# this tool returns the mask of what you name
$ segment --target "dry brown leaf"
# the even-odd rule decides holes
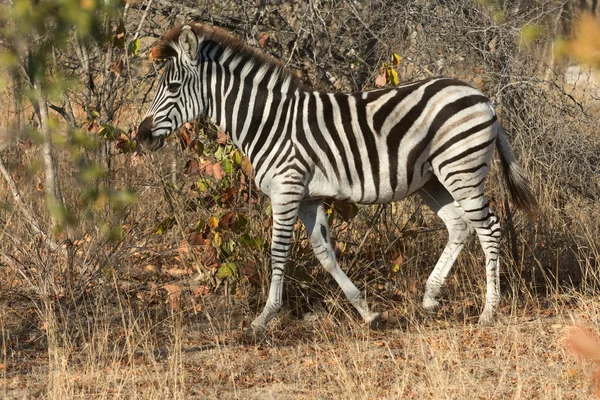
[[[395,258],[392,260],[392,264],[396,264],[401,265],[403,262],[403,258],[402,254],[398,253],[399,254],[395,254]]]
[[[410,289],[410,291],[413,293],[417,293],[418,291],[418,287],[419,281],[420,280],[416,279],[412,282]]]
[[[194,159],[191,159],[186,162],[184,169],[183,175],[186,177],[193,175],[199,174],[200,172],[200,166],[198,160]]]
[[[138,266],[132,266],[129,270],[129,277],[137,280],[144,281],[155,278],[159,272],[158,268],[154,265],[148,264],[142,267]]]
[[[257,285],[260,285],[260,277],[257,270],[256,263],[252,261],[250,261],[242,265],[240,271],[242,275],[243,276],[247,277],[250,282]]]
[[[179,129],[177,132],[177,137],[182,150],[185,150],[190,144],[191,143],[191,139],[186,130],[187,129]]]
[[[265,32],[262,32],[259,37],[258,42],[260,47],[264,48],[267,47],[270,41],[270,37],[269,33]]]
[[[192,140],[189,146],[189,149],[194,153],[200,156],[202,155],[203,149],[204,148],[201,142],[196,138]]]
[[[230,211],[226,213],[220,218],[218,223],[218,227],[222,229],[227,229],[230,227],[232,218],[234,213]]]
[[[193,291],[193,295],[196,297],[205,296],[209,294],[210,292],[209,287],[205,285],[201,285]]]
[[[189,235],[188,242],[189,244],[193,246],[198,246],[207,244],[203,233],[193,232]]]
[[[204,160],[200,165],[199,170],[200,168],[201,175],[204,176],[208,177],[212,176],[212,167],[213,163],[212,162],[208,160]]]
[[[250,161],[247,157],[245,157],[242,159],[241,166],[242,171],[246,176],[251,177],[253,172],[253,168]]]
[[[109,72],[113,72],[116,76],[120,76],[122,74],[124,67],[124,63],[123,59],[120,58],[116,60],[108,67]]]
[[[221,130],[220,129],[217,135],[217,143],[222,144],[226,144],[228,139],[228,138],[225,132]]]
[[[180,286],[175,284],[167,284],[169,285],[164,285],[162,288],[167,291],[167,300],[173,309],[177,309],[179,306],[179,301],[181,296],[182,290]]]
[[[591,14],[587,13],[582,15],[581,19],[576,29],[575,39],[570,42],[569,45],[570,54],[584,63],[594,66],[600,66],[600,43],[598,39],[600,36],[600,24],[596,18],[596,17]]]
[[[209,248],[208,250],[203,253],[200,257],[200,260],[199,260],[202,265],[208,269],[213,269],[217,267],[219,265],[217,261],[217,250],[214,248]]]
[[[189,244],[187,240],[182,240],[182,241],[179,247],[178,248],[178,252],[180,256],[182,256],[186,254],[189,254]]]
[[[224,170],[220,163],[214,163],[212,167],[212,175],[215,179],[220,180],[224,178],[225,176],[226,175]]]
[[[567,345],[571,351],[580,356],[593,361],[600,362],[600,338],[588,328],[578,327],[574,327],[567,338]]]
[[[384,75],[378,75],[376,78],[375,82],[375,86],[378,87],[382,87],[386,85],[386,76]]]
[[[179,278],[183,277],[188,276],[190,275],[190,271],[188,269],[180,268],[170,268],[168,269],[163,271],[164,273],[165,274],[173,278]]]

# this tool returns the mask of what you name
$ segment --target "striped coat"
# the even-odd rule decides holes
[[[153,50],[154,57],[167,60],[153,102],[137,132],[139,146],[153,150],[162,145],[166,136],[188,121],[205,115],[229,134],[234,143],[247,154],[254,168],[256,183],[272,200],[274,222],[271,252],[273,271],[269,296],[265,308],[252,324],[254,330],[262,330],[280,307],[284,269],[289,253],[293,227],[298,216],[303,221],[318,259],[331,274],[367,323],[375,324],[380,315],[370,310],[359,291],[337,264],[331,243],[322,198],[329,197],[365,204],[392,202],[417,192],[442,219],[448,228],[449,240],[427,283],[423,304],[428,310],[437,307],[436,297],[467,237],[476,232],[486,256],[487,296],[480,323],[490,323],[499,300],[499,244],[501,231],[497,219],[490,210],[483,191],[494,149],[498,149],[513,201],[528,212],[535,210],[536,203],[523,170],[517,163],[488,98],[465,83],[454,79],[434,78],[389,88],[347,94],[318,92],[308,89],[274,60],[220,30],[196,24],[178,27],[166,34]]]

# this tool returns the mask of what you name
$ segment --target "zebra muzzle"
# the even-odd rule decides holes
[[[164,143],[164,137],[161,136],[157,137],[152,134],[153,124],[153,117],[148,115],[141,123],[138,128],[135,137],[136,145],[136,153],[140,154],[142,151],[147,150],[154,151],[161,147]]]

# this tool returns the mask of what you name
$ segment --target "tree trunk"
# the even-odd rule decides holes
[[[62,203],[62,195],[57,177],[57,172],[56,163],[53,154],[53,146],[48,121],[48,108],[47,99],[44,93],[39,89],[39,85],[36,85],[38,112],[40,127],[40,131],[43,139],[42,152],[45,171],[45,189],[46,199],[50,206],[55,202]],[[52,226],[55,227],[57,223],[54,215],[51,215],[52,222]]]

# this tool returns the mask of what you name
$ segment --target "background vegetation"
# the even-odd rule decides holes
[[[9,398],[267,398],[586,398],[592,390],[590,364],[576,355],[597,359],[598,284],[600,261],[600,193],[599,78],[594,67],[600,64],[598,5],[584,1],[384,1],[176,1],[17,0],[0,2],[0,224],[0,397]],[[447,241],[444,226],[417,198],[385,206],[360,207],[335,201],[330,204],[331,231],[341,265],[389,321],[382,332],[369,332],[315,259],[303,229],[298,225],[285,290],[285,311],[273,322],[267,341],[258,346],[244,345],[239,336],[265,302],[269,275],[270,205],[253,185],[250,165],[222,134],[206,121],[185,125],[159,153],[134,157],[131,135],[151,97],[161,66],[148,60],[149,48],[167,28],[179,20],[195,20],[227,28],[248,42],[279,59],[316,90],[355,91],[437,75],[458,77],[483,90],[493,101],[521,162],[529,172],[542,209],[535,223],[511,208],[496,167],[488,183],[489,198],[504,224],[501,315],[496,326],[484,329],[473,325],[482,306],[486,282],[481,249],[474,239],[467,246],[444,289],[442,306],[435,316],[424,315],[419,305],[427,277]],[[576,354],[569,352],[564,340],[572,324],[587,326],[568,341]]]

